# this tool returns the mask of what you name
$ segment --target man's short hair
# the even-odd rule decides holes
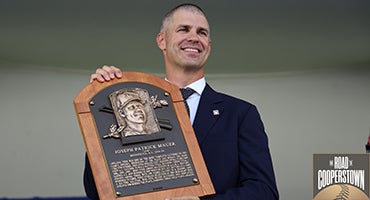
[[[190,11],[201,14],[201,15],[206,16],[203,10],[197,5],[189,3],[185,3],[177,6],[170,10],[164,17],[162,21],[161,28],[160,27],[160,32],[163,32],[165,27],[169,22],[172,18],[173,14],[178,10],[183,9],[189,11]]]

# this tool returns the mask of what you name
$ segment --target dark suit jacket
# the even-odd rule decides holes
[[[268,139],[258,112],[255,106],[247,102],[215,91],[207,84],[202,94],[193,126],[195,132],[214,186],[217,194],[209,197],[205,197],[201,199],[228,200],[274,200],[279,198],[270,154],[268,144]],[[98,197],[88,161],[86,160],[86,164],[84,176],[84,182],[85,190],[88,196],[94,199]]]

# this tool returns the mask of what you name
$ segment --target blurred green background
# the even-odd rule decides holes
[[[207,14],[211,27],[211,36],[213,41],[212,52],[206,68],[208,73],[256,73],[335,68],[370,68],[370,0],[364,0],[239,0],[229,1],[213,0],[211,1],[191,1],[201,6]],[[163,73],[163,65],[161,53],[155,44],[155,37],[159,29],[161,19],[166,12],[183,1],[163,0],[152,1],[148,0],[124,1],[87,1],[65,0],[61,1],[33,0],[0,0],[0,66],[32,66],[63,69],[72,69],[93,70],[103,64],[117,65],[128,70],[143,71],[151,73]]]

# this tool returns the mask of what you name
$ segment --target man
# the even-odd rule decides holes
[[[228,200],[259,200],[273,200],[279,198],[266,134],[258,112],[255,106],[242,100],[214,91],[206,82],[204,76],[204,65],[211,51],[210,28],[204,13],[198,6],[191,4],[183,4],[170,11],[163,20],[160,32],[157,36],[157,44],[163,54],[166,72],[166,79],[181,88],[191,88],[196,91],[187,100],[190,110],[190,118],[215,189],[217,194],[207,197],[201,199]],[[100,82],[122,77],[122,72],[114,66],[105,66],[97,69],[96,73],[91,75],[90,81],[96,79]],[[92,196],[96,191],[88,162],[86,162],[85,177],[85,188],[88,196]],[[200,199],[197,197],[184,197],[175,199]]]

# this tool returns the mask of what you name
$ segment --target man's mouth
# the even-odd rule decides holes
[[[199,49],[195,48],[182,48],[183,51],[190,52],[200,53],[201,51]]]

